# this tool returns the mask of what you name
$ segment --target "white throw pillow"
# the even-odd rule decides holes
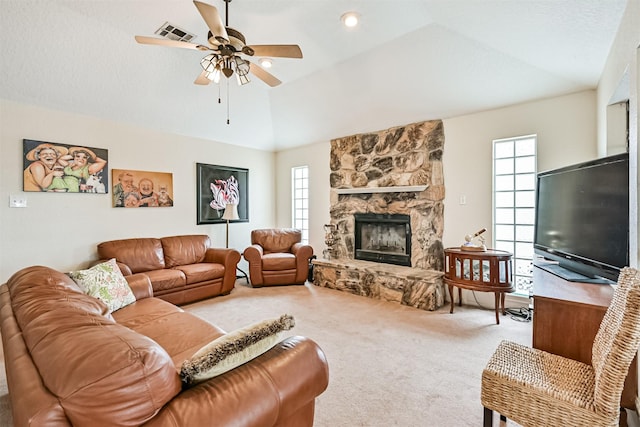
[[[295,325],[294,317],[285,314],[278,318],[261,321],[219,337],[201,348],[189,359],[183,362],[180,373],[183,383],[190,385],[220,375],[245,363],[261,355],[273,347],[283,339],[284,331],[289,330]]]
[[[111,313],[136,301],[136,299],[132,291],[117,265],[115,258],[108,261],[94,266],[89,269],[69,272],[68,274],[86,294],[101,300],[107,305]]]

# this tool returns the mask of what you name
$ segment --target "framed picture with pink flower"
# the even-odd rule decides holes
[[[248,194],[248,179],[249,169],[197,163],[197,224],[209,224],[229,222],[249,222]],[[224,214],[227,209],[227,215]]]

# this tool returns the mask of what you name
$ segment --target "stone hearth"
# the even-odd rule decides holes
[[[331,260],[317,259],[313,261],[314,267],[313,281],[314,285],[340,290],[375,299],[398,303],[425,310],[434,310],[444,305],[444,295],[443,272],[358,260]]]
[[[444,131],[442,121],[436,120],[411,124],[371,133],[354,135],[331,141],[330,173],[330,235],[326,238],[327,249],[322,260],[314,261],[314,284],[348,291],[356,294],[393,301],[433,311],[444,303],[444,286],[442,278],[444,269],[444,249],[442,243],[444,208],[444,182],[442,162],[444,143]],[[401,214],[410,216],[411,242],[411,266],[390,265],[355,259],[355,216],[357,214]]]

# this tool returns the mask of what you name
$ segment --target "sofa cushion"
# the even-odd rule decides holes
[[[262,258],[262,270],[287,270],[291,269],[296,270],[296,264],[297,260],[294,254],[288,253],[271,253],[265,254]]]
[[[181,367],[180,375],[184,384],[193,384],[220,375],[245,363],[263,354],[282,340],[284,331],[289,330],[295,325],[293,317],[285,314],[279,318],[265,320],[237,330],[217,338],[197,351],[190,359],[184,361]]]
[[[166,268],[171,268],[184,265],[199,263],[204,260],[206,251],[210,244],[210,240],[208,235],[183,235],[166,237],[161,239],[162,247],[164,252],[165,264]]]
[[[106,304],[100,300],[87,296],[70,277],[64,274],[42,266],[35,266],[23,269],[16,273],[8,280],[7,285],[10,291],[12,308],[18,323],[22,329],[28,327],[34,319],[38,319],[45,315],[42,311],[40,298],[55,300],[60,297],[60,291],[64,291],[66,307],[74,307],[85,312],[94,313],[109,319],[113,319]],[[50,314],[52,318],[56,318],[55,312]],[[32,285],[35,283],[41,284],[36,288]]]
[[[114,319],[120,324],[152,339],[165,349],[174,362],[174,366],[180,366],[183,361],[192,355],[205,344],[222,335],[225,331],[207,322],[193,314],[189,313],[174,305],[158,298],[151,298],[146,300],[142,300],[131,306],[123,308],[113,314]]]
[[[131,270],[132,274],[165,268],[163,249],[160,239],[152,238],[135,238],[133,239],[114,240],[100,243],[97,248],[100,259],[109,259],[114,258],[119,262],[126,264]]]
[[[265,253],[274,252],[289,252],[294,243],[301,242],[301,231],[297,229],[281,228],[283,229],[265,229],[253,230],[251,233],[251,240],[252,244],[258,244],[263,247]]]
[[[186,276],[182,271],[175,269],[162,269],[160,270],[153,270],[145,273],[150,279],[154,291],[160,291],[182,287],[186,286]]]
[[[151,419],[159,409],[180,392],[181,382],[171,358],[159,345],[150,339],[114,322],[111,316],[104,316],[95,306],[105,307],[104,303],[80,292],[67,275],[44,267],[31,267],[23,274],[11,278],[8,283],[11,295],[11,304],[29,352],[46,388],[57,397],[71,423],[75,425],[139,425]]]
[[[223,264],[207,263],[198,263],[196,264],[191,264],[174,267],[174,269],[182,271],[186,277],[186,284],[191,284],[211,281],[217,279],[223,279],[225,272],[225,268]]]
[[[116,263],[115,258],[110,260],[96,265],[86,270],[71,271],[68,274],[86,294],[103,301],[108,307],[110,313],[137,301],[131,289]]]
[[[181,308],[158,298],[147,298],[136,302],[135,304],[124,308],[111,314],[117,323],[127,327],[141,334],[140,330],[148,325],[153,325],[170,315],[179,312],[184,312]]]

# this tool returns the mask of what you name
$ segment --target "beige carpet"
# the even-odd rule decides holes
[[[234,291],[229,296],[219,297],[183,307],[229,331],[256,321],[289,313],[296,318],[296,326],[291,333],[308,336],[318,342],[326,354],[330,369],[330,387],[317,399],[315,427],[367,426],[372,427],[404,426],[482,426],[482,407],[480,403],[480,385],[481,371],[495,348],[503,338],[531,345],[531,324],[501,317],[501,324],[496,326],[494,312],[471,307],[456,307],[455,314],[449,314],[448,305],[433,313],[310,285],[251,289],[239,280]],[[3,365],[0,380],[0,417],[2,426],[11,426],[9,406]]]

